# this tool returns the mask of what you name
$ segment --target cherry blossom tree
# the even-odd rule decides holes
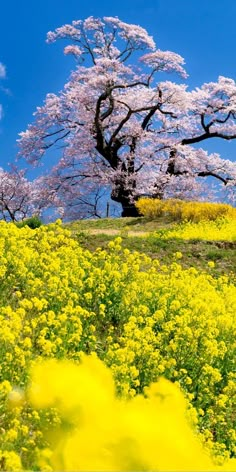
[[[13,166],[10,172],[4,170],[0,167],[0,219],[10,222],[19,222],[34,215],[41,216],[45,210],[49,209],[50,212],[53,208],[58,208],[59,202],[55,192],[45,186],[45,177],[40,177],[32,181],[28,180],[25,175],[25,170],[20,170]]]
[[[33,214],[36,210],[35,206],[33,202],[35,195],[34,184],[26,179],[24,171],[18,171],[13,168],[11,172],[4,171],[1,167],[0,170],[0,218],[6,221],[14,221],[12,222],[20,221]]]
[[[48,33],[48,43],[61,39],[70,41],[64,50],[65,54],[73,54],[76,63],[75,68],[60,94],[47,94],[44,105],[38,108],[35,114],[35,120],[21,136],[19,141],[22,155],[30,162],[36,164],[46,155],[48,150],[54,146],[60,148],[60,159],[51,174],[51,185],[66,192],[76,187],[77,198],[92,186],[99,186],[110,190],[112,199],[122,205],[122,216],[136,216],[135,201],[143,193],[162,198],[175,195],[201,195],[203,178],[212,177],[233,195],[236,181],[236,165],[232,162],[221,158],[219,154],[209,154],[199,146],[214,137],[229,141],[236,138],[236,85],[233,79],[220,76],[217,82],[206,83],[194,90],[188,90],[186,84],[160,79],[160,73],[178,75],[182,80],[187,78],[183,58],[175,52],[158,50],[154,41],[143,27],[125,23],[115,17],[105,17],[101,19],[90,17],[84,21],[79,20]]]

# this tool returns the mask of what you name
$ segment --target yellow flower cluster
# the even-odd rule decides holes
[[[61,426],[56,432],[51,431],[51,448],[43,452],[39,461],[44,470],[51,470],[106,471],[131,471],[147,470],[177,471],[234,471],[236,466],[236,459],[231,459],[221,466],[216,466],[213,460],[203,447],[199,438],[189,424],[186,414],[186,402],[183,395],[177,386],[162,378],[147,388],[144,395],[138,395],[131,400],[118,399],[115,393],[115,387],[110,370],[94,355],[84,357],[79,366],[67,361],[60,362],[51,360],[40,363],[35,366],[32,373],[32,384],[29,391],[29,397],[35,408],[57,407],[63,419]]]
[[[213,221],[199,221],[198,223],[190,222],[183,222],[179,224],[175,224],[172,228],[168,229],[161,230],[155,233],[155,237],[166,239],[170,239],[175,238],[187,240],[196,240],[227,241],[236,241],[236,219],[220,219]]]
[[[117,393],[130,399],[141,393],[161,375],[179,385],[185,394],[188,405],[188,415],[199,431],[204,442],[221,461],[236,455],[235,440],[236,421],[235,412],[236,386],[235,379],[236,291],[235,280],[226,276],[214,277],[214,267],[211,275],[192,269],[184,270],[178,263],[182,253],[175,253],[174,262],[170,267],[164,266],[144,255],[122,248],[121,237],[111,241],[107,250],[98,249],[93,253],[84,250],[59,223],[32,230],[27,227],[20,229],[14,225],[0,222],[0,447],[3,464],[6,460],[8,470],[16,470],[21,460],[23,469],[37,469],[42,448],[47,458],[47,430],[53,425],[59,430],[65,422],[54,407],[45,411],[32,408],[23,393],[29,378],[30,365],[43,359],[66,359],[79,363],[85,354],[96,353],[113,371]],[[65,383],[63,375],[59,374],[58,382]],[[98,393],[94,384],[94,403]]]
[[[142,198],[136,202],[136,206],[142,215],[148,218],[156,218],[163,215],[169,215],[173,220],[192,221],[196,222],[204,220],[215,220],[219,218],[236,219],[236,209],[233,207],[227,204],[220,203],[184,201],[175,199],[163,200],[147,198]]]
[[[235,409],[236,395],[235,373],[236,299],[236,288],[225,275],[217,280],[206,274],[197,272],[194,268],[185,271],[176,262],[169,268],[162,266],[158,268],[152,267],[145,272],[137,272],[135,281],[131,281],[124,294],[123,303],[126,307],[129,317],[122,330],[118,327],[118,336],[110,336],[107,340],[110,345],[107,352],[106,358],[114,374],[121,393],[131,396],[162,375],[171,380],[178,382],[186,393],[194,408],[190,413],[195,417],[197,412],[199,428],[203,433],[210,447],[215,447],[216,452],[223,453],[229,447],[232,453],[236,452],[229,430],[236,427]],[[219,398],[225,398],[225,403],[219,407]]]

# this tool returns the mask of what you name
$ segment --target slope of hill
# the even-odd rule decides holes
[[[170,218],[164,217],[160,217],[155,220],[150,220],[143,217],[137,218],[124,218],[114,219],[110,218],[91,220],[80,220],[69,223],[65,225],[84,248],[94,251],[99,247],[106,248],[109,242],[119,235],[122,239],[122,246],[132,251],[137,251],[142,252],[153,258],[159,259],[162,263],[169,264],[176,258],[176,252],[179,258],[183,267],[195,267],[207,270],[212,270],[212,266],[215,265],[214,269],[215,273],[231,273],[235,271],[236,267],[236,236],[236,229],[234,221],[228,231],[229,235],[225,236],[223,228],[219,228],[219,235],[215,240],[214,233],[211,240],[211,233],[202,232],[206,235],[203,240],[196,232],[196,237],[188,239],[181,237],[171,237],[170,231],[174,229],[183,228],[184,224],[173,223]]]

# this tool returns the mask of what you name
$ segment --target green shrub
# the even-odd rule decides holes
[[[39,217],[36,215],[33,216],[28,218],[20,222],[17,222],[16,225],[20,228],[27,226],[31,228],[31,229],[35,229],[39,227],[43,224]]]

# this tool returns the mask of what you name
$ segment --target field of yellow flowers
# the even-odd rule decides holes
[[[33,230],[28,227],[19,228],[12,224],[0,223],[0,470],[174,470],[236,470],[236,374],[235,369],[236,339],[236,285],[234,275],[215,276],[213,262],[209,262],[210,273],[193,268],[183,269],[181,265],[181,252],[175,252],[171,265],[165,265],[142,254],[123,249],[120,236],[110,241],[106,250],[98,248],[95,252],[85,251],[59,222]],[[227,234],[230,238],[233,223],[228,220],[224,224],[228,227]]]

